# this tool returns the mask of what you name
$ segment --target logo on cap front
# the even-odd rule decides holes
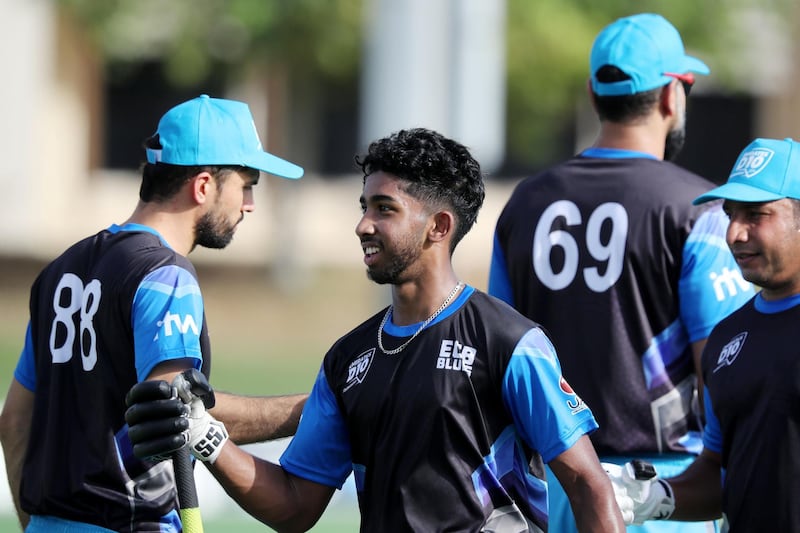
[[[739,176],[741,175],[750,178],[758,174],[768,165],[774,154],[773,150],[765,148],[755,148],[742,154],[736,164],[729,177]]]

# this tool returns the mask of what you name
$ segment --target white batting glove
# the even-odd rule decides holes
[[[667,520],[675,510],[675,502],[672,489],[668,482],[658,478],[655,470],[651,464],[638,459],[621,466],[609,463],[602,463],[612,483],[616,499],[626,525],[640,525],[649,520]]]
[[[206,411],[206,403],[213,405],[214,400],[213,391],[204,376],[195,370],[182,373],[176,376],[172,383],[182,401],[189,406],[189,426],[187,440],[191,452],[197,459],[213,464],[221,452],[222,448],[229,438],[228,433],[223,423],[217,420]]]

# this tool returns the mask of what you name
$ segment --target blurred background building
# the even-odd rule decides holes
[[[492,218],[516,179],[570,155],[591,143],[597,127],[585,94],[589,48],[595,33],[614,18],[642,10],[640,3],[620,0],[599,5],[581,0],[326,0],[214,0],[192,1],[142,0],[0,0],[0,13],[7,25],[0,38],[6,81],[0,89],[2,117],[0,183],[7,199],[0,221],[7,230],[0,242],[0,255],[48,258],[73,239],[125,218],[135,205],[142,140],[152,133],[161,114],[176,103],[201,93],[246,100],[253,110],[266,149],[305,166],[308,178],[295,184],[268,178],[260,189],[255,223],[244,225],[225,261],[291,264],[354,260],[339,245],[340,235],[352,239],[352,227],[325,221],[356,221],[358,187],[352,159],[370,140],[404,127],[425,125],[470,145],[488,171],[490,191],[482,218],[484,235],[491,231]],[[647,9],[665,14],[681,31],[688,49],[711,65],[712,75],[699,81],[691,96],[687,144],[678,162],[716,181],[723,181],[737,153],[753,136],[800,137],[800,106],[796,102],[798,42],[792,38],[800,10],[792,0],[730,0],[723,13],[715,0],[673,0],[647,3]],[[216,261],[214,252],[198,252],[196,261]],[[474,250],[487,252],[489,240]]]

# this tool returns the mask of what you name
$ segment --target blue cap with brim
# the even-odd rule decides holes
[[[689,72],[706,75],[710,73],[708,66],[700,60],[686,54],[680,34],[674,26],[661,15],[645,13],[619,19],[604,28],[594,41],[590,57],[590,71],[592,91],[599,96],[614,96],[629,95],[647,91],[666,85],[674,79],[666,74],[685,74]],[[598,70],[605,65],[615,66],[631,78],[615,82],[600,82],[595,77]]]
[[[775,201],[784,198],[800,199],[800,143],[788,138],[781,140],[757,138],[740,153],[726,183],[700,196],[693,201],[695,205],[718,199],[755,203]]]
[[[244,166],[286,178],[295,179],[302,177],[304,172],[303,168],[269,153],[263,150],[250,109],[246,103],[232,100],[213,98],[203,94],[169,110],[160,120],[157,132],[161,146],[160,150],[146,149],[148,163],[162,162],[175,165],[190,166]]]

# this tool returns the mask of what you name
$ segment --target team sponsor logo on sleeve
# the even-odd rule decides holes
[[[348,377],[342,392],[345,392],[354,386],[363,382],[368,372],[374,357],[375,348],[372,348],[356,357],[350,364],[348,368]]]
[[[715,373],[723,367],[732,365],[739,355],[740,354],[747,337],[747,332],[742,332],[733,337],[721,350],[717,360],[717,364],[712,373]]]
[[[462,371],[471,376],[472,369],[476,354],[476,349],[470,346],[465,345],[456,340],[446,339],[442,341],[439,354],[437,359],[436,368],[445,370]]]
[[[191,331],[194,335],[199,335],[199,329],[196,322],[191,314],[183,316],[179,314],[173,314],[168,309],[163,318],[156,323],[159,329],[154,340],[157,340],[159,335],[163,332],[164,337],[170,337],[175,334],[185,335]]]
[[[739,269],[731,269],[726,266],[719,272],[713,272],[709,273],[709,278],[712,282],[715,295],[717,301],[721,302],[727,298],[735,296],[741,291],[749,291],[752,285],[744,279]]]
[[[568,398],[566,401],[568,407],[573,415],[587,409],[587,405],[583,401],[575,392],[562,375],[559,382],[560,389]]]

